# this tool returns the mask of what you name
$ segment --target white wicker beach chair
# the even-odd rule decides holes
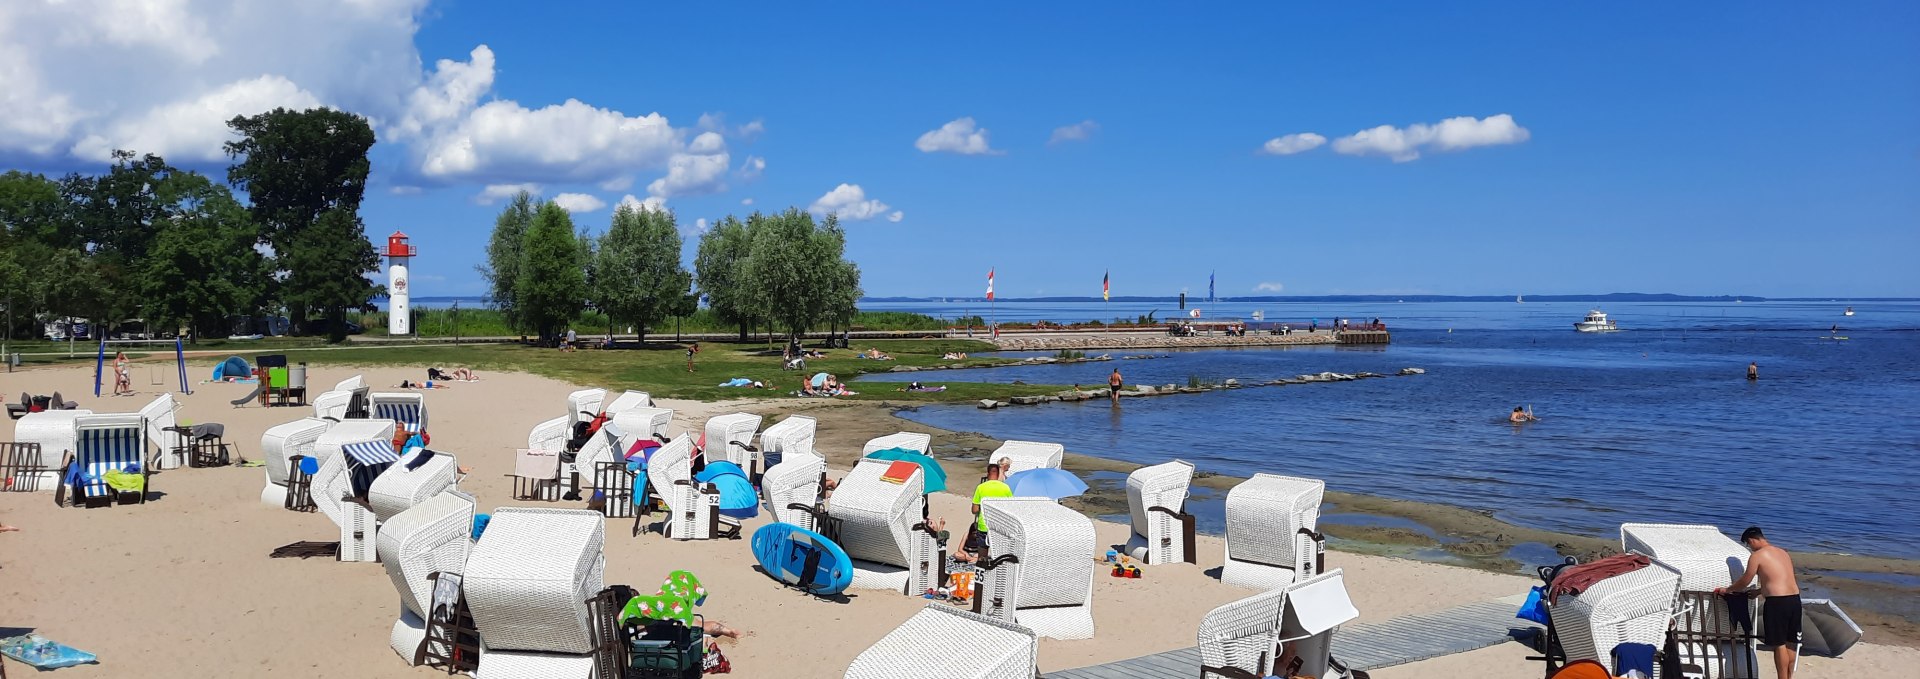
[[[646,406],[635,406],[623,409],[613,415],[601,430],[602,435],[590,438],[577,453],[575,463],[578,469],[583,470],[587,476],[591,476],[597,463],[610,462],[623,457],[631,446],[639,440],[648,439],[665,442],[669,439],[667,433],[674,414],[673,410]]]
[[[647,461],[647,479],[655,495],[665,502],[667,515],[658,526],[664,536],[679,540],[701,540],[719,537],[739,537],[740,523],[718,513],[719,493],[693,481],[691,438],[684,436],[655,451]]]
[[[1004,459],[1011,462],[1007,474],[1041,468],[1060,468],[1064,454],[1064,445],[1053,443],[1010,440],[1004,443],[987,456],[990,463]]]
[[[762,479],[761,488],[766,507],[775,521],[796,525],[809,530],[819,531],[815,513],[821,501],[822,480],[826,467],[825,460],[811,453],[794,453],[768,470]]]
[[[26,414],[16,421],[15,442],[23,444],[32,443],[40,444],[38,460],[20,459],[16,463],[28,467],[38,466],[44,470],[39,472],[15,472],[20,475],[14,480],[15,488],[29,488],[43,492],[54,492],[63,485],[61,465],[76,448],[76,430],[73,422],[77,418],[94,414],[90,409],[51,410]]]
[[[413,392],[375,392],[368,395],[369,405],[372,419],[394,420],[401,427],[410,432],[428,431],[428,410],[425,403],[425,394]]]
[[[367,500],[378,521],[384,522],[412,507],[456,485],[458,464],[456,458],[449,454],[437,452],[417,469],[408,469],[407,465],[414,459],[410,456],[396,463],[380,474],[369,487]],[[424,455],[424,451],[413,455]]]
[[[650,395],[646,392],[627,390],[611,400],[603,403],[602,412],[611,416],[632,408],[647,407],[653,406]]]
[[[564,452],[567,441],[572,437],[576,423],[588,420],[598,414],[606,394],[605,390],[596,388],[574,391],[567,398],[567,411],[563,416],[547,420],[535,425],[529,434],[527,448],[532,450]]]
[[[1645,568],[1601,580],[1577,596],[1563,595],[1547,606],[1553,626],[1567,661],[1590,659],[1610,665],[1611,651],[1620,643],[1642,643],[1662,648],[1671,623],[1681,573],[1655,560]]]
[[[1267,474],[1257,474],[1229,490],[1226,502],[1226,559],[1221,576],[1222,583],[1258,589],[1276,588],[1313,576],[1318,570],[1321,542],[1316,531],[1318,514],[1324,493],[1324,481]]]
[[[363,393],[367,388],[361,375],[356,375],[336,384],[332,389],[320,394],[312,400],[314,417],[336,421],[346,419],[347,411],[357,392]]]
[[[753,445],[753,439],[763,419],[761,415],[745,413],[733,413],[708,418],[704,427],[704,448],[701,454],[707,463],[726,461],[737,465],[753,479],[765,469],[756,469],[755,464],[760,452]]]
[[[315,442],[314,453],[320,460],[320,470],[312,477],[312,498],[317,508],[339,527],[340,543],[339,560],[354,562],[372,562],[377,560],[377,521],[372,511],[365,506],[344,500],[351,492],[351,478],[345,447],[356,443],[383,442],[390,446],[395,432],[395,423],[388,420],[348,420],[334,424]]]
[[[802,454],[813,455],[817,420],[811,416],[797,415],[790,415],[761,431],[759,448],[764,462],[770,472],[772,467],[783,461],[785,454]]]
[[[907,432],[898,432],[869,440],[863,447],[862,456],[881,450],[897,448],[905,448],[923,454],[929,454],[931,439],[930,434]]]
[[[494,650],[489,647],[482,652],[474,675],[476,679],[587,679],[594,675],[593,654],[568,654]]]
[[[1675,623],[1678,658],[1684,672],[1707,679],[1740,679],[1760,676],[1754,638],[1735,629],[1726,600],[1712,593],[1714,589],[1727,587],[1745,571],[1749,551],[1712,525],[1689,525],[1630,523],[1621,525],[1621,549],[1645,555],[1679,572],[1679,615]],[[1757,599],[1747,600],[1747,620],[1757,620]]]
[[[976,584],[975,611],[1027,627],[1040,636],[1065,640],[1093,638],[1094,624],[1091,605],[1095,543],[1092,519],[1047,498],[988,498],[981,506],[988,526],[986,570]]]
[[[187,437],[179,432],[166,430],[177,425],[176,412],[179,406],[171,394],[160,394],[138,412],[147,420],[146,435],[155,452],[151,458],[156,470],[173,469],[186,466]]]
[[[1286,596],[1285,588],[1270,590],[1216,607],[1202,619],[1197,634],[1198,650],[1201,660],[1201,675],[1203,679],[1210,677],[1267,677],[1278,671],[1271,666],[1278,660],[1280,619]]]
[[[1345,589],[1342,569],[1334,569],[1327,572],[1289,585],[1285,588],[1286,596],[1282,609],[1278,637],[1280,645],[1292,644],[1296,655],[1303,663],[1298,675],[1333,679],[1351,677],[1351,672],[1331,656],[1333,638],[1338,626],[1357,618],[1359,614]]]
[[[1194,563],[1194,518],[1183,509],[1194,470],[1192,463],[1177,459],[1166,463],[1140,468],[1131,473],[1127,480],[1127,494],[1133,534],[1124,547],[1125,552],[1143,563],[1156,564],[1185,562]]]
[[[377,541],[376,552],[401,598],[402,611],[390,634],[393,650],[411,664],[424,636],[424,618],[431,612],[433,586],[428,576],[437,572],[462,573],[472,546],[471,533],[475,511],[474,498],[458,491],[449,491],[437,495],[389,519],[382,525]]]
[[[261,448],[267,482],[261,494],[261,503],[275,506],[284,506],[288,490],[287,486],[292,467],[291,458],[297,456],[314,457],[316,445],[320,436],[330,428],[333,423],[322,419],[309,417],[271,427],[262,435]]]
[[[475,626],[488,649],[550,653],[583,654],[593,651],[587,602],[603,588],[604,556],[604,516],[590,510],[506,507],[494,511],[488,524],[469,556],[461,582]]]
[[[85,500],[90,506],[101,500],[117,500],[120,494],[109,486],[104,475],[110,471],[150,475],[146,457],[146,425],[142,415],[134,414],[90,414],[73,418],[75,446],[69,463],[74,471],[73,500],[77,505]],[[143,505],[149,487],[141,492],[135,502]]]
[[[839,542],[854,563],[853,588],[891,590],[915,597],[938,585],[945,571],[945,552],[936,535],[925,527],[926,516],[923,472],[916,468],[903,483],[894,483],[881,479],[892,463],[884,460],[863,459],[842,479],[830,500],[828,514],[839,523]]]
[[[1013,624],[935,604],[924,608],[857,656],[844,675],[848,679],[923,679],[927,677],[946,679],[1033,679],[1037,674],[1038,639],[1033,631]]]

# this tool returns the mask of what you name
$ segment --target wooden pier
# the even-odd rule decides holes
[[[1371,344],[1390,344],[1390,335],[1388,331],[1382,330],[1351,330],[1335,333],[1339,344],[1346,345]]]

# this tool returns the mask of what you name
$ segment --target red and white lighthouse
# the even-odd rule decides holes
[[[409,298],[408,266],[411,257],[416,254],[415,248],[410,245],[408,236],[402,232],[397,231],[389,236],[386,250],[384,254],[388,261],[389,283],[388,287],[389,303],[389,335],[400,336],[411,334],[411,322]]]

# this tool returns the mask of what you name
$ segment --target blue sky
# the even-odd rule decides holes
[[[118,144],[220,166],[195,111],[248,104],[335,104],[373,116],[382,139],[364,216],[374,237],[405,229],[425,254],[415,262],[415,294],[476,294],[482,247],[499,203],[481,204],[487,185],[535,184],[548,197],[570,194],[577,222],[597,231],[623,196],[672,208],[692,241],[700,220],[794,206],[842,213],[868,295],[980,295],[989,266],[998,269],[1000,295],[1098,295],[1101,273],[1112,270],[1115,295],[1205,292],[1207,271],[1218,270],[1220,295],[1381,293],[1534,294],[1630,291],[1787,296],[1920,295],[1920,276],[1909,260],[1920,247],[1920,11],[1915,3],[1608,4],[1585,7],[1516,3],[1358,5],[1275,3],[1191,11],[1095,4],[991,4],[933,8],[885,3],[688,5],[367,0],[366,15],[234,18],[230,0],[183,0],[216,54],[173,51],[140,79],[173,86],[93,96],[70,81],[156,59],[102,25],[108,56],[75,67],[56,40],[20,47],[41,72],[0,114],[70,99],[72,124],[56,132],[0,129],[0,157],[8,167],[64,168]],[[1319,134],[1320,145],[1288,156],[1261,152],[1270,139]],[[1051,141],[1057,129],[1086,121],[1079,138]],[[958,134],[916,142],[946,125]]]

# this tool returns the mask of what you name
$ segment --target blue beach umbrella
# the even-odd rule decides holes
[[[1013,473],[1006,480],[1015,497],[1044,497],[1055,500],[1080,495],[1088,490],[1088,486],[1074,474],[1060,469],[1048,468],[1039,468]]]
[[[866,458],[881,460],[914,462],[922,468],[924,479],[924,491],[928,493],[943,491],[947,488],[946,472],[935,459],[908,448],[890,448],[875,451],[866,455]]]
[[[821,372],[813,375],[810,379],[810,385],[817,388],[819,387],[823,387],[829,376],[826,372]]]
[[[732,462],[715,462],[709,464],[699,473],[694,476],[694,482],[703,484],[712,483],[720,494],[718,509],[721,514],[737,518],[750,518],[758,515],[759,499],[746,473]]]

